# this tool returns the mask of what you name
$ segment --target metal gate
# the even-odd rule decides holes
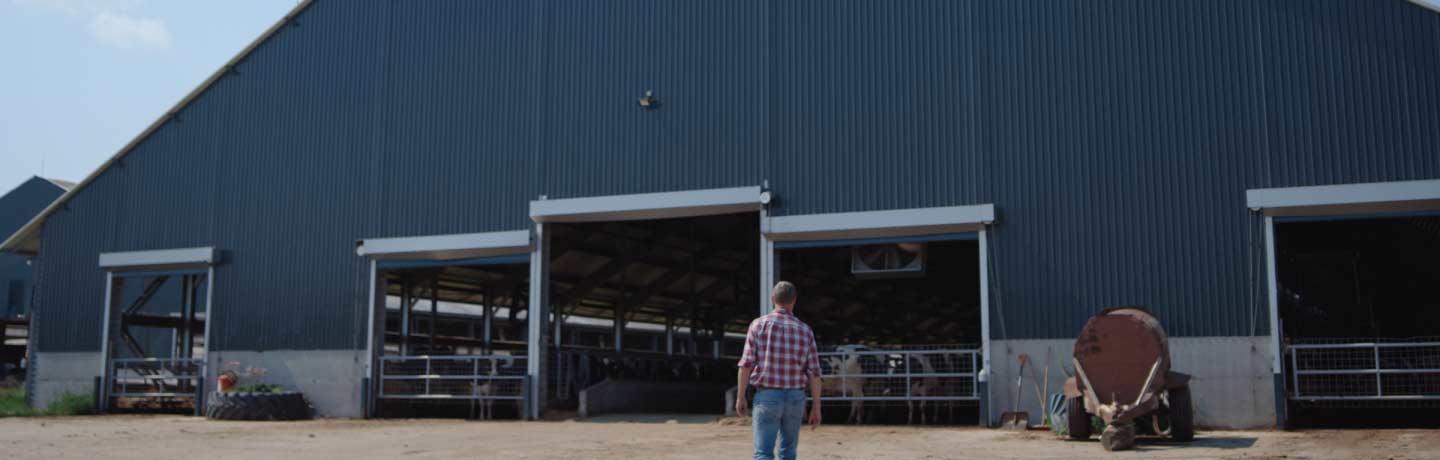
[[[1289,399],[1303,401],[1371,401],[1440,400],[1440,342],[1428,341],[1407,341],[1403,342],[1348,342],[1292,344],[1287,347],[1290,372]]]
[[[939,347],[901,347],[882,349],[843,346],[819,353],[824,388],[821,399],[827,401],[979,401],[980,397],[976,383],[980,367],[980,348],[955,346]]]
[[[115,358],[110,360],[110,366],[106,377],[109,402],[109,407],[125,409],[166,409],[193,408],[198,411],[204,403],[205,358]]]
[[[526,358],[522,356],[498,355],[466,355],[444,356],[419,355],[415,356],[388,356],[380,358],[381,379],[378,395],[380,399],[485,401],[514,401],[522,404],[528,400],[528,378],[526,374]]]

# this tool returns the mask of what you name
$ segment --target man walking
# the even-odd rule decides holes
[[[798,296],[797,288],[790,282],[782,281],[775,285],[771,301],[775,308],[771,313],[754,320],[749,327],[737,379],[736,413],[741,416],[747,415],[746,393],[750,384],[756,387],[752,424],[755,450],[754,458],[758,460],[776,459],[775,446],[778,435],[780,458],[784,460],[796,459],[799,433],[805,410],[805,388],[808,384],[811,396],[809,423],[818,428],[821,418],[821,381],[817,350],[812,329],[792,313]]]

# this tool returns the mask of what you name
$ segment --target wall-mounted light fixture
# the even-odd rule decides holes
[[[654,95],[653,90],[646,90],[644,96],[638,99],[638,103],[641,108],[645,110],[653,110],[659,107],[660,104],[658,100]]]

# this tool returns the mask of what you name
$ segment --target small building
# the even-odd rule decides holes
[[[20,374],[26,356],[29,334],[29,309],[32,289],[35,285],[33,260],[26,256],[9,253],[0,253],[0,369],[0,380]],[[0,234],[12,235],[75,184],[60,180],[32,177],[0,197]]]

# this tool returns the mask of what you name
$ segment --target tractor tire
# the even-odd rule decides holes
[[[294,392],[282,393],[211,393],[206,413],[208,418],[218,420],[272,421],[279,420],[304,420],[310,418],[311,411],[302,394]]]
[[[1168,390],[1168,395],[1170,426],[1170,435],[1173,441],[1186,442],[1193,440],[1194,436],[1193,408],[1189,388],[1185,387]]]
[[[1092,429],[1090,416],[1085,410],[1083,397],[1076,397],[1067,399],[1067,432],[1070,439],[1083,440],[1090,438]]]

